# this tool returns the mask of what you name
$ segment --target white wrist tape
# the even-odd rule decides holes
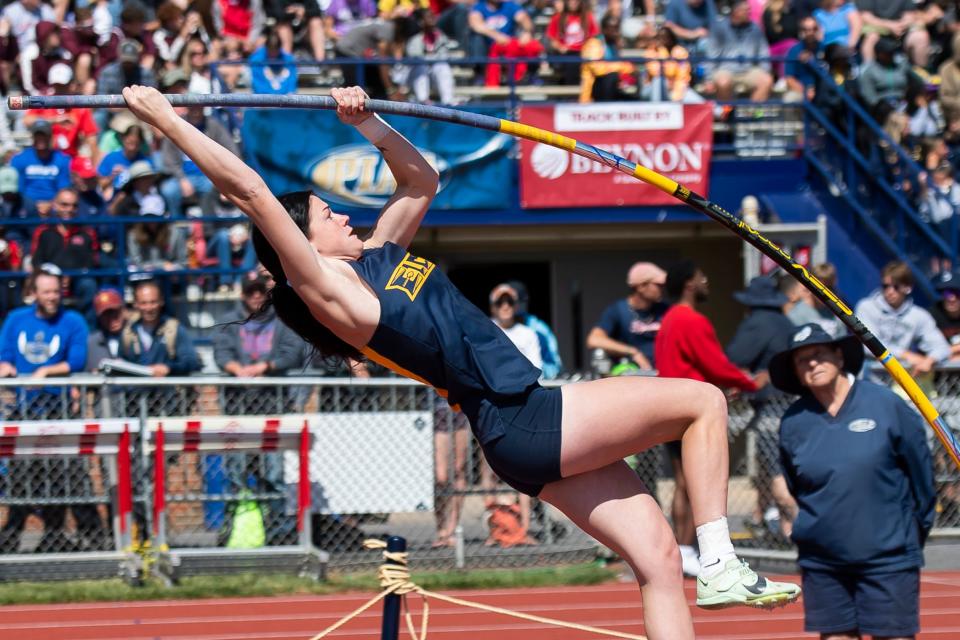
[[[390,132],[394,131],[392,127],[385,122],[379,115],[376,114],[355,126],[356,130],[375,146],[385,138]]]

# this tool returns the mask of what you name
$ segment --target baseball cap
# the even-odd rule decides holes
[[[660,285],[666,284],[666,272],[652,262],[637,262],[629,269],[627,277],[627,285],[631,287],[637,286],[651,282]]]
[[[189,84],[189,79],[183,70],[179,68],[174,68],[163,74],[160,81],[161,89],[168,89],[178,84]]]
[[[121,295],[116,289],[110,288],[104,288],[99,291],[94,298],[93,304],[95,315],[99,317],[104,312],[111,309],[122,309],[124,305]]]
[[[50,67],[48,71],[47,80],[48,84],[53,85],[68,85],[73,79],[73,70],[68,64],[62,63],[57,63]]]
[[[30,128],[31,133],[35,134],[38,133],[44,133],[47,135],[52,135],[52,127],[51,123],[47,120],[43,119],[39,119],[34,121]]]
[[[506,283],[502,283],[495,286],[492,290],[489,297],[490,303],[494,303],[504,296],[507,296],[515,301],[519,299],[519,295],[515,288]]]
[[[118,49],[120,62],[134,63],[139,62],[142,49],[142,45],[137,41],[129,38],[121,41]]]
[[[238,223],[231,226],[228,231],[228,236],[231,241],[235,241],[239,243],[244,242],[249,238],[249,231],[245,224]]]
[[[164,216],[166,213],[166,205],[161,195],[155,193],[144,195],[140,205],[140,215],[159,216]]]
[[[16,169],[10,166],[0,167],[0,194],[11,193],[15,193],[19,191],[18,173]]]
[[[97,174],[90,157],[78,155],[70,161],[70,171],[83,179],[87,179],[95,177]]]

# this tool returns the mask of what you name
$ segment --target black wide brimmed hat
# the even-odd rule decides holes
[[[791,337],[789,348],[777,354],[771,359],[768,369],[773,386],[782,391],[796,395],[802,394],[806,389],[797,377],[793,360],[793,354],[797,349],[811,345],[828,344],[840,348],[843,356],[843,370],[856,375],[861,369],[864,359],[864,349],[856,337],[851,335],[840,338],[833,338],[818,324],[810,323],[800,326]]]

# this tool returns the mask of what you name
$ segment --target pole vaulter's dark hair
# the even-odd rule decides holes
[[[262,314],[272,305],[275,309],[278,317],[291,329],[317,350],[323,356],[332,357],[360,359],[361,355],[356,349],[342,340],[314,317],[307,306],[288,283],[278,254],[260,230],[254,225],[252,236],[253,244],[259,261],[273,276],[276,285],[267,293],[267,300],[255,316]],[[301,191],[283,194],[278,199],[299,229],[307,236],[309,232],[309,201],[312,191]]]

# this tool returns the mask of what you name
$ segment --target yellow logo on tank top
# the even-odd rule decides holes
[[[395,289],[403,291],[413,302],[435,266],[431,261],[411,255],[409,251],[395,269],[386,285],[385,290]]]

